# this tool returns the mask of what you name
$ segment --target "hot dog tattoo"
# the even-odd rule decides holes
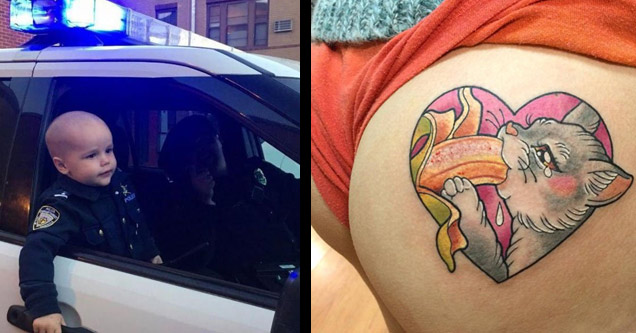
[[[595,209],[618,200],[629,189],[633,177],[612,161],[612,145],[609,133],[598,112],[585,102],[574,96],[561,92],[550,93],[531,100],[515,112],[490,91],[476,87],[461,87],[445,93],[428,106],[418,121],[411,143],[410,156],[411,174],[415,189],[420,199],[439,226],[436,242],[439,254],[451,273],[455,270],[455,253],[460,250],[478,267],[497,282],[502,282],[527,268],[545,256],[568,237],[590,217]]]

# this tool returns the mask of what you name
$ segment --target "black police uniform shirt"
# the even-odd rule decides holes
[[[142,216],[132,184],[123,172],[116,170],[109,185],[104,187],[96,187],[84,185],[63,175],[40,196],[40,207],[26,237],[26,242],[20,254],[19,264],[20,292],[31,315],[35,318],[60,311],[57,301],[57,292],[53,281],[54,273],[53,260],[61,247],[68,243],[140,260],[148,261],[160,254]]]
[[[153,225],[156,225],[156,241],[166,265],[189,271],[197,271],[206,267],[214,255],[216,239],[216,228],[218,221],[218,213],[216,207],[205,204],[199,201],[190,186],[185,186],[173,181],[166,189],[166,193],[162,198],[162,202],[158,210],[157,218],[153,220]]]

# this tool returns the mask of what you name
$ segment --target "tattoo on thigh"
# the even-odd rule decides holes
[[[608,130],[598,112],[585,102],[575,96],[561,92],[550,93],[534,98],[515,112],[493,93],[479,87],[460,87],[444,93],[428,106],[419,119],[412,138],[410,153],[411,174],[415,189],[422,202],[439,226],[436,242],[439,254],[451,273],[455,270],[454,253],[460,250],[476,265],[497,282],[502,282],[527,268],[545,256],[568,237],[589,218],[595,209],[616,201],[627,191],[632,182],[633,177],[612,161],[612,144]]]

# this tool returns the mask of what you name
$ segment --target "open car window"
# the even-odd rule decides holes
[[[200,78],[158,79],[60,78],[55,80],[51,116],[48,123],[56,116],[67,111],[82,110],[96,114],[105,121],[111,130],[118,167],[132,177],[142,211],[159,247],[166,267],[187,273],[276,293],[280,292],[289,272],[299,266],[299,179],[281,162],[285,152],[297,151],[298,128],[283,117],[239,91],[212,89],[219,83]],[[203,182],[214,189],[209,201],[200,201],[192,179],[183,179],[171,174],[160,161],[163,147],[181,121],[196,119],[195,123],[210,122],[212,130],[204,139],[183,139],[186,145],[176,150],[182,152],[198,145],[194,152],[200,153],[199,141],[218,140],[224,156],[225,172],[212,172]],[[43,146],[40,158],[43,164],[36,187],[37,196],[56,179],[57,174]],[[191,166],[181,154],[181,159],[167,159],[172,163],[184,162],[184,170],[194,173],[201,171],[194,162]],[[265,153],[262,149],[252,150],[247,147],[254,144],[272,147]]]

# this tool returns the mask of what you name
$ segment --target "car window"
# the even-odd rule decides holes
[[[106,122],[113,135],[114,149],[118,164],[133,180],[141,209],[160,249],[166,267],[189,274],[278,293],[290,271],[299,266],[299,182],[281,161],[282,154],[274,146],[297,155],[299,130],[274,111],[239,91],[235,96],[232,89],[213,89],[218,83],[186,78],[127,79],[117,78],[55,78],[48,124],[56,116],[66,111],[83,110],[96,114]],[[41,193],[58,177],[43,143],[27,142],[29,146],[40,147],[40,163],[35,195]],[[243,133],[246,128],[271,141],[267,156],[252,153],[247,148],[250,144]],[[179,129],[184,121],[194,126],[203,125],[203,130]],[[213,193],[202,200],[200,188],[206,188]],[[172,155],[164,152],[168,141],[174,149]],[[223,159],[218,158],[212,151],[222,151]],[[34,188],[28,184],[21,184],[28,189]]]
[[[8,78],[0,78],[0,189],[5,182],[3,181],[6,174],[6,170],[9,154],[10,146],[12,142],[19,110],[18,98],[15,91],[10,88],[10,85],[12,80]]]
[[[22,167],[29,164],[29,159],[36,155],[34,154],[29,155],[21,149],[25,146],[19,144],[13,149],[17,152],[11,160],[11,177],[7,179],[7,171],[9,167],[9,158],[18,120],[20,108],[18,97],[22,93],[18,90],[20,85],[18,80],[23,81],[27,79],[19,79],[0,78],[0,190],[2,201],[0,219],[0,227],[4,230],[20,234],[24,234],[26,230],[23,224],[19,222],[24,220],[28,211],[30,196],[30,177],[20,177],[19,173],[26,171]],[[23,137],[28,141],[32,136],[33,120],[37,121],[37,119],[23,114],[19,127],[18,136]],[[37,137],[38,124],[34,126],[36,131],[35,138]],[[27,169],[33,171],[32,167]]]
[[[283,171],[294,175],[295,178],[300,179],[300,165],[287,156],[270,144],[262,139],[259,138],[264,159],[269,162],[275,165]]]
[[[135,173],[141,200],[145,202],[145,212],[153,222],[153,226],[160,248],[164,248],[166,260],[173,266],[192,272],[271,291],[280,291],[288,273],[299,265],[299,183],[292,173],[295,163],[271,145],[261,139],[260,143],[268,147],[267,155],[253,154],[250,148],[250,136],[245,136],[241,124],[213,108],[208,110],[135,110],[130,118],[135,119],[133,134],[140,164]],[[210,123],[208,138],[218,137],[222,151],[225,169],[212,171],[214,209],[196,202],[190,188],[184,190],[178,171],[173,175],[162,162],[162,154],[168,151],[182,125],[192,119]],[[173,154],[171,164],[188,164],[177,161],[187,155]],[[213,233],[209,239],[201,236],[208,232]],[[187,146],[176,144],[182,150],[189,150]],[[188,179],[184,185],[190,185],[196,180]],[[209,231],[206,222],[215,226]],[[187,131],[196,132],[196,127]],[[211,244],[205,245],[207,239]]]

